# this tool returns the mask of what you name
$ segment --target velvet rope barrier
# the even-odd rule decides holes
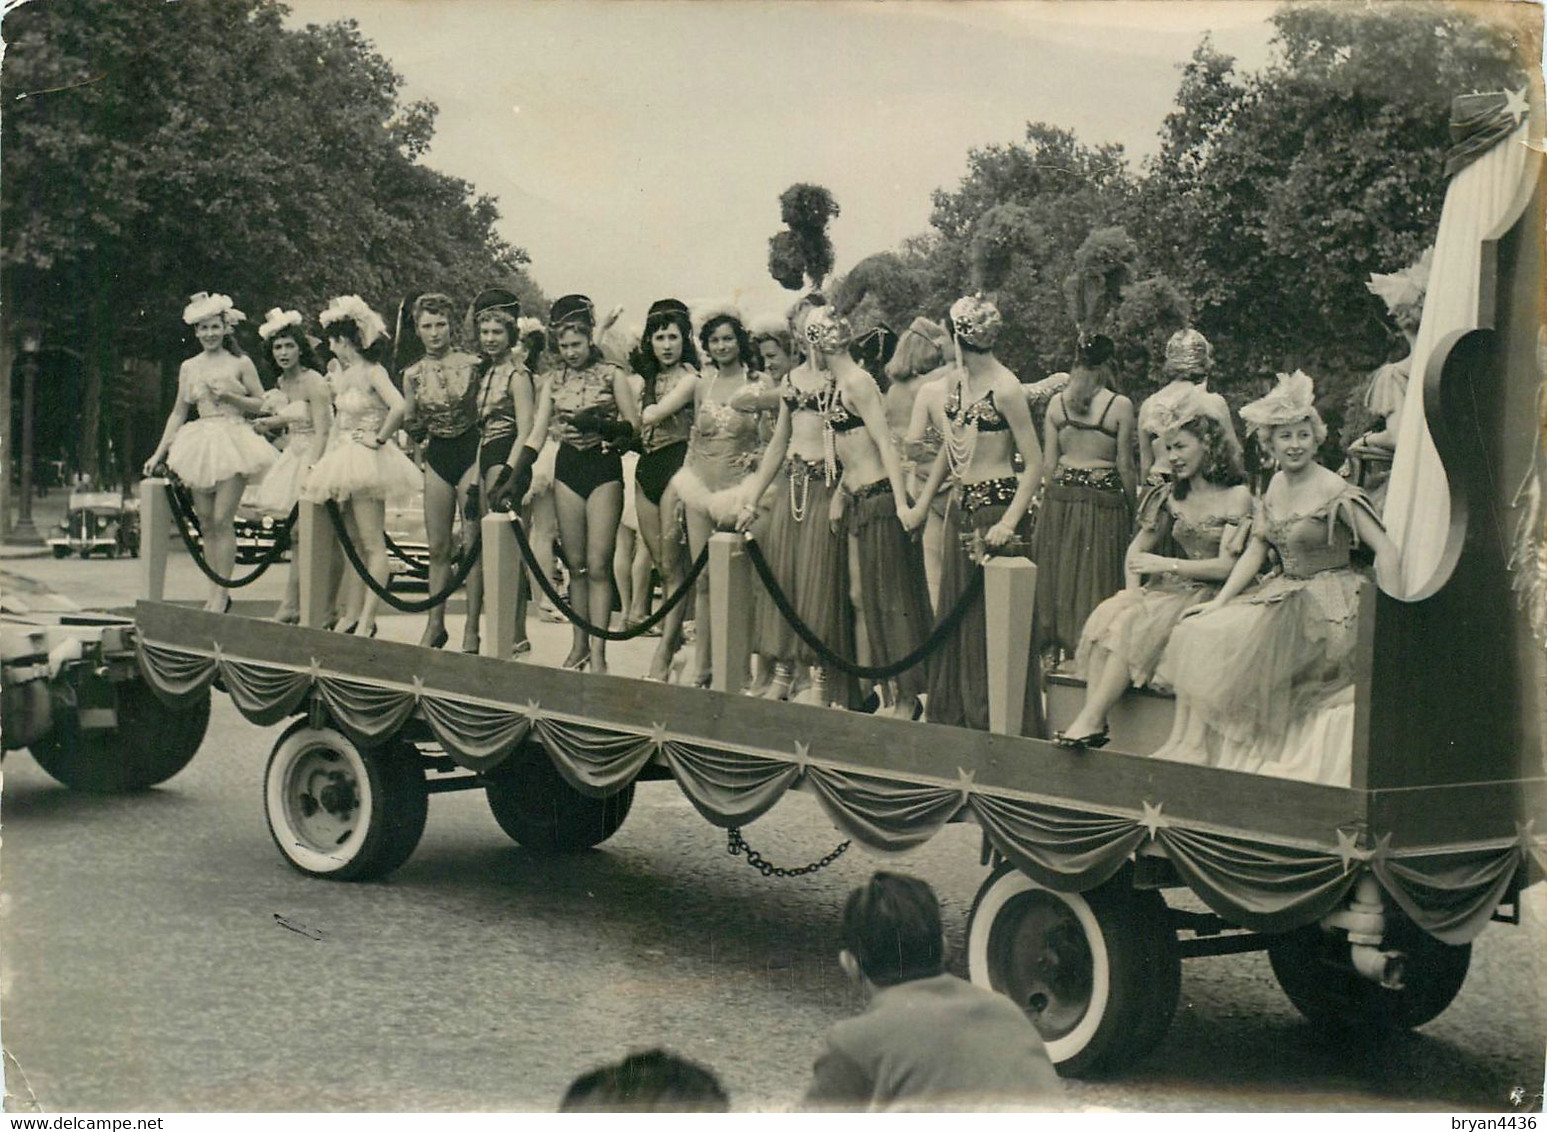
[[[258,580],[283,554],[288,541],[287,537],[297,519],[299,507],[293,507],[288,517],[274,527],[275,543],[266,550],[254,569],[247,574],[236,578],[226,578],[219,574],[208,564],[190,526],[197,530],[197,518],[186,513],[179,490],[169,478],[165,488],[171,511],[182,542],[199,570],[216,585],[229,589],[241,588]]]
[[[349,535],[341,510],[336,500],[327,500],[326,508],[336,535],[351,565],[363,582],[383,601],[393,608],[406,613],[421,613],[442,605],[457,590],[462,587],[479,559],[481,548],[481,529],[475,537],[474,544],[459,563],[449,583],[441,592],[419,601],[404,600],[391,592],[390,588],[379,583],[372,576]]]

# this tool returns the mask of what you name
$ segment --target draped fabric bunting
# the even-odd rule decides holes
[[[603,797],[625,789],[658,754],[696,810],[721,828],[749,823],[768,811],[790,788],[809,788],[837,828],[875,850],[912,849],[964,814],[977,822],[994,848],[1039,884],[1062,891],[1086,891],[1108,880],[1150,838],[1207,905],[1233,924],[1261,932],[1282,932],[1312,922],[1343,904],[1358,877],[1368,870],[1414,922],[1448,944],[1467,943],[1482,930],[1525,862],[1535,865],[1524,880],[1539,878],[1547,845],[1527,824],[1516,841],[1405,853],[1380,843],[1374,850],[1341,845],[1335,850],[1289,846],[1190,825],[1161,814],[1163,804],[1144,802],[1141,814],[1087,811],[1067,801],[1040,800],[976,786],[967,773],[924,781],[814,762],[801,744],[791,754],[716,746],[668,733],[659,724],[646,733],[561,717],[540,708],[461,699],[421,687],[370,683],[313,668],[260,663],[140,641],[138,662],[151,688],[171,709],[185,708],[218,677],[240,712],[258,725],[272,725],[318,701],[348,738],[364,748],[386,743],[417,712],[452,759],[474,773],[490,771],[532,738],[541,744],[566,782],[588,796]]]
[[[993,847],[1038,883],[1059,891],[1083,891],[1109,879],[1144,841],[1147,830],[1131,817],[1096,814],[984,794],[973,794],[968,805]]]

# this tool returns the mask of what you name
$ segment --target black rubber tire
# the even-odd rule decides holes
[[[1340,931],[1329,932],[1314,924],[1275,937],[1267,948],[1274,976],[1295,1008],[1314,1025],[1340,1033],[1363,1031],[1392,1032],[1414,1029],[1438,1017],[1458,995],[1469,968],[1471,945],[1447,945],[1427,934],[1400,911],[1388,905],[1386,938],[1381,946],[1404,953],[1403,989],[1390,990],[1358,974],[1352,967],[1346,934]]]
[[[68,547],[56,546],[52,548],[53,557],[57,559],[63,559],[69,557],[70,551]]]
[[[1101,886],[1083,894],[1060,893],[1037,884],[1009,864],[1002,865],[984,882],[975,898],[968,924],[968,968],[973,982],[1006,994],[1026,1009],[1061,1076],[1088,1077],[1126,1069],[1161,1039],[1175,1012],[1180,990],[1180,958],[1163,899],[1153,890],[1134,890],[1127,868]]]
[[[541,745],[529,742],[488,775],[487,799],[492,813],[503,831],[523,847],[540,852],[577,852],[600,844],[620,829],[632,806],[634,783],[603,799],[579,793],[563,779]]]
[[[173,777],[191,761],[203,742],[209,723],[210,697],[207,691],[187,706],[170,712],[146,685],[136,680],[117,685],[118,726],[110,731],[80,731],[72,714],[56,712],[56,724],[49,734],[33,743],[30,749],[36,761],[49,774],[68,788],[93,793],[128,793],[147,789]]]
[[[359,881],[385,877],[406,862],[416,848],[426,825],[428,798],[422,762],[415,747],[397,740],[372,750],[359,750],[342,734],[330,728],[313,728],[304,717],[285,731],[274,746],[265,769],[264,798],[265,817],[274,842],[289,865],[308,876],[341,881]],[[298,818],[303,796],[312,797],[309,786],[328,765],[348,800],[338,804],[345,814],[334,826],[344,832],[329,845],[318,841],[314,827],[302,827]]]

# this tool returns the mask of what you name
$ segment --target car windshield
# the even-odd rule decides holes
[[[55,592],[36,580],[0,569],[0,611],[10,614],[20,614],[50,612],[78,612],[81,607],[71,600]]]

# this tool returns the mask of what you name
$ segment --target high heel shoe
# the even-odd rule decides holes
[[[449,639],[449,632],[443,626],[438,632],[427,641],[422,643],[424,648],[439,649],[443,647]]]
[[[588,652],[573,660],[566,659],[561,665],[562,670],[577,671],[583,671],[588,667],[590,660],[590,656]]]
[[[1056,744],[1067,749],[1099,749],[1107,745],[1110,739],[1109,726],[1103,726],[1101,730],[1082,736],[1072,736],[1062,732],[1055,732],[1053,739]]]

